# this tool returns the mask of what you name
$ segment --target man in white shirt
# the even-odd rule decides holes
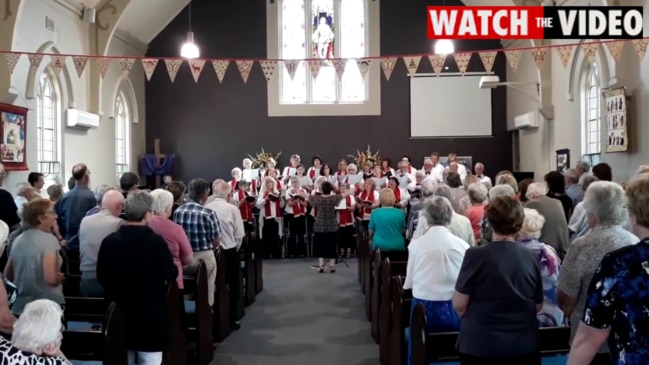
[[[439,155],[437,152],[433,152],[430,157],[424,158],[424,164],[422,168],[426,176],[425,180],[431,180],[437,183],[443,182],[443,178],[444,166],[439,163]]]
[[[45,183],[43,174],[39,172],[31,172],[28,176],[28,182],[30,185],[34,190],[35,194],[37,194],[40,198],[42,195],[42,191],[41,191]]]
[[[450,168],[451,163],[453,162],[457,163],[457,171],[460,176],[461,180],[463,181],[467,174],[467,170],[466,167],[457,160],[457,154],[452,152],[453,153],[449,153],[447,160],[447,163]]]
[[[448,226],[448,230],[456,236],[464,241],[471,246],[475,246],[475,238],[471,224],[469,219],[462,215],[458,214],[454,211],[449,225]],[[416,228],[411,239],[414,240],[424,235],[430,228],[425,219],[421,216],[422,212]],[[435,187],[434,196],[440,196],[445,198],[450,202],[452,201],[453,197],[451,189],[445,185],[440,185]]]
[[[242,294],[242,289],[240,285],[241,266],[238,250],[240,249],[245,233],[243,221],[240,211],[237,206],[231,203],[232,191],[231,185],[223,180],[214,182],[213,189],[213,200],[204,206],[214,211],[217,216],[221,230],[220,245],[223,250],[225,265],[225,271],[227,284],[229,288],[229,305],[230,317],[236,330],[240,327],[240,323],[235,320],[237,312],[237,306]]]
[[[493,187],[491,178],[485,175],[484,174],[484,166],[481,162],[479,162],[474,165],[475,176],[480,180],[478,181],[489,188]]]
[[[20,183],[15,187],[17,188],[16,193],[15,203],[17,207],[17,213],[19,217],[22,217],[22,212],[24,204],[28,203],[35,198],[39,198],[39,196],[31,186],[27,183]]]

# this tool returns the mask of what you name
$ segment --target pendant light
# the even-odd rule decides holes
[[[198,47],[194,41],[194,35],[192,31],[191,16],[192,18],[191,5],[191,1],[190,1],[188,10],[189,14],[189,30],[187,34],[187,40],[185,44],[181,48],[180,54],[182,58],[192,59],[200,57],[200,52]]]
[[[446,55],[454,53],[454,45],[452,41],[448,39],[440,39],[435,42],[434,49],[434,53],[438,55]],[[442,6],[446,6],[445,0],[444,1]]]

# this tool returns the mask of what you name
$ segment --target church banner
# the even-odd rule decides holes
[[[0,103],[0,135],[2,138],[0,141],[0,162],[3,164],[6,171],[28,171],[26,154],[27,148],[26,142],[27,114],[27,109],[7,104]]]
[[[628,132],[627,103],[626,93],[624,88],[618,88],[603,93],[605,109],[606,131],[606,152],[625,152],[628,150],[629,136]]]

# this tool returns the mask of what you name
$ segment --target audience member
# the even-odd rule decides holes
[[[573,206],[573,199],[566,195],[566,191],[565,178],[560,172],[556,171],[550,171],[544,178],[548,188],[547,196],[554,199],[558,200],[561,204],[564,212],[566,223],[569,221]]]
[[[89,188],[90,176],[90,171],[85,164],[76,164],[72,170],[72,176],[75,180],[75,184],[74,188],[64,195],[60,202],[60,211],[63,216],[63,223],[67,245],[66,249],[73,252],[79,252],[79,240],[78,233],[81,221],[89,210],[96,206],[97,201],[93,193]]]
[[[559,200],[548,197],[547,185],[544,183],[533,183],[529,185],[526,195],[528,201],[525,207],[537,210],[545,219],[545,223],[542,230],[540,241],[553,247],[562,259],[568,249],[569,241],[569,236],[565,212]]]
[[[405,247],[404,236],[406,227],[405,222],[405,213],[400,209],[394,209],[396,204],[394,192],[390,189],[381,189],[379,196],[380,207],[372,211],[368,228],[372,251],[379,248],[383,251],[405,251]]]

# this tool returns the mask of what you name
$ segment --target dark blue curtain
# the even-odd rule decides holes
[[[158,160],[155,154],[146,154],[141,161],[140,166],[141,173],[146,176],[157,176],[170,175],[172,170],[175,156],[172,154],[166,154],[159,167],[158,164]]]

